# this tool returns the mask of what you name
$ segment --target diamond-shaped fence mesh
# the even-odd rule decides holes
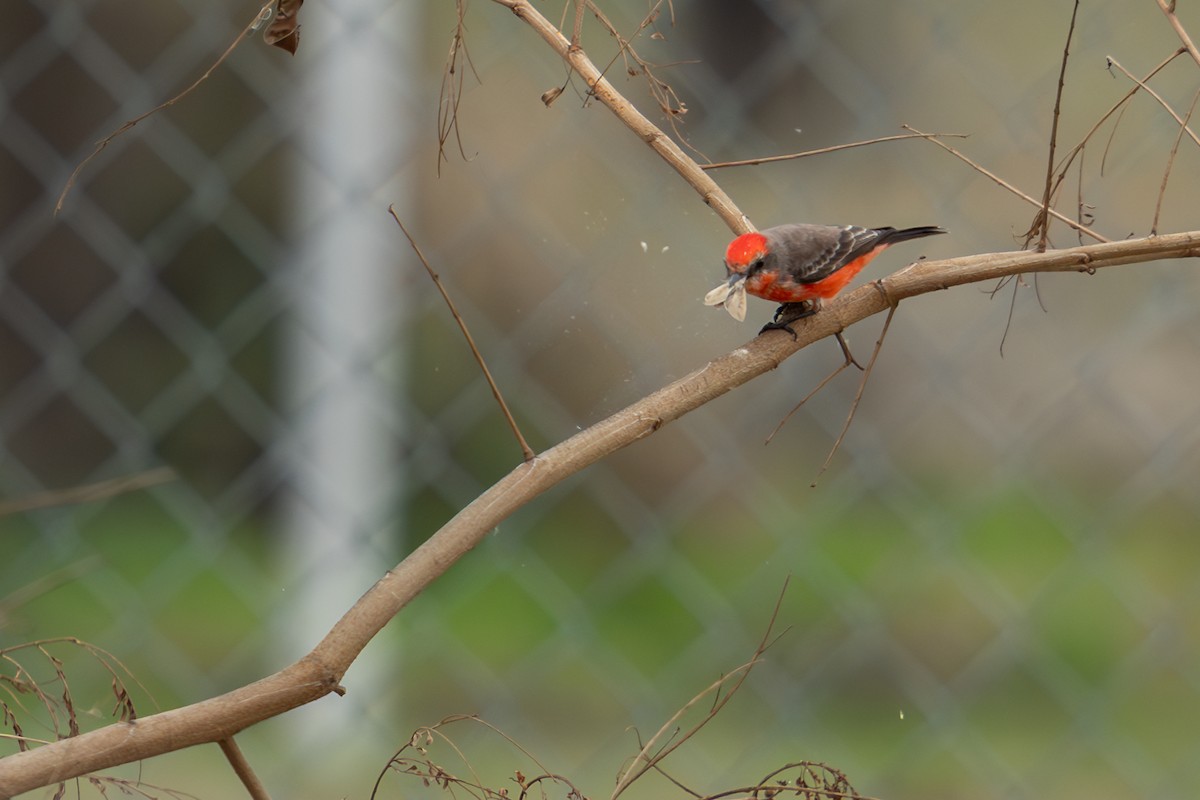
[[[457,129],[437,158],[438,105],[454,3],[308,2],[295,58],[250,38],[193,93],[115,140],[85,167],[57,217],[57,194],[98,139],[192,83],[252,18],[257,4],[9,0],[0,36],[0,502],[169,467],[176,479],[115,497],[0,516],[0,644],[77,635],[121,657],[164,709],[202,699],[277,669],[304,653],[373,580],[519,461],[520,453],[445,307],[386,210],[393,203],[457,302],[532,446],[541,450],[746,340],[772,309],[755,300],[745,326],[699,303],[719,277],[727,230],[655,155],[594,102],[530,30],[497,3],[470,4]],[[1028,280],[994,295],[971,287],[903,303],[842,448],[811,489],[857,390],[856,370],[843,373],[764,447],[774,424],[841,359],[826,342],[567,482],[521,511],[403,612],[345,677],[349,692],[245,732],[241,744],[280,797],[361,796],[412,729],[455,713],[480,713],[593,796],[605,796],[624,758],[683,702],[752,654],[786,579],[779,639],[732,703],[666,767],[697,793],[746,784],[789,761],[822,760],[845,770],[861,793],[883,797],[1194,797],[1200,789],[1194,729],[1200,706],[1200,281],[1190,260]],[[946,141],[1039,196],[1069,4],[676,0],[635,43],[688,106],[678,128],[692,148],[715,161],[785,153],[899,133],[901,124],[971,137]],[[883,225],[943,224],[952,234],[898,247],[872,267],[876,276],[917,258],[1011,249],[1034,210],[929,142],[907,141],[713,174],[759,226],[797,220]],[[1068,148],[1132,85],[1105,57],[1142,76],[1180,43],[1156,5],[1101,2],[1080,8],[1058,142]],[[1153,99],[1142,97],[1086,151],[1077,190],[1099,230],[1112,239],[1147,233],[1178,127]],[[139,777],[211,797],[238,792],[215,748],[149,762]],[[1158,230],[1194,229],[1200,156],[1185,138],[1172,167]],[[668,126],[611,38],[589,14],[582,44],[631,100]],[[1154,79],[1162,98],[1185,114],[1199,72],[1183,58]],[[73,690],[105,715],[108,678],[71,656]],[[648,4],[619,0],[601,5],[619,30],[633,34]],[[860,360],[878,337],[878,317],[847,332]],[[565,92],[549,109],[538,98],[566,80]],[[482,744],[477,762],[507,766]],[[1057,227],[1055,246],[1078,241]]]

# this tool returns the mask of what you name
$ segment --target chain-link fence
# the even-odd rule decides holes
[[[437,158],[438,96],[455,15],[453,3],[309,2],[296,58],[249,40],[192,95],[117,139],[88,164],[58,217],[51,212],[68,175],[102,136],[190,84],[254,15],[256,4],[9,0],[0,27],[0,491],[5,501],[168,467],[178,479],[106,500],[36,509],[0,517],[0,645],[65,634],[85,638],[122,657],[164,708],[197,700],[272,671],[305,652],[371,581],[519,461],[519,452],[443,304],[385,210],[393,202],[453,295],[534,448],[544,448],[745,340],[773,309],[759,302],[744,326],[699,303],[719,277],[727,230],[666,167],[572,81],[549,109],[538,98],[568,78],[565,68],[510,12],[484,1],[469,6],[457,131]],[[811,489],[858,385],[844,372],[763,448],[774,424],[841,359],[826,342],[573,479],[519,513],[403,613],[346,676],[348,692],[246,732],[243,747],[281,797],[360,796],[411,729],[454,713],[480,713],[594,796],[605,795],[622,760],[679,705],[752,654],[786,578],[791,579],[777,625],[790,628],[709,731],[680,750],[669,772],[699,793],[748,783],[789,760],[826,760],[847,771],[859,792],[880,797],[1193,797],[1200,788],[1193,729],[1200,703],[1196,568],[1200,567],[1200,285],[1188,260],[1029,280],[991,296],[972,287],[903,303],[843,447]],[[677,0],[635,44],[688,105],[679,130],[712,161],[790,152],[898,133],[902,124],[971,138],[946,141],[1038,195],[1069,8],[1037,3],[862,3]],[[932,144],[908,141],[713,174],[759,226],[797,220],[886,225],[943,224],[952,234],[895,249],[872,267],[876,276],[913,258],[1011,249],[1034,211]],[[1142,76],[1180,43],[1155,5],[1108,2],[1081,8],[1067,80],[1059,145],[1070,148],[1132,84],[1105,57]],[[1155,101],[1143,96],[1083,156],[1081,198],[1107,237],[1147,234],[1177,127]],[[213,749],[145,764],[143,778],[212,797],[237,792]],[[1158,230],[1194,229],[1199,157],[1185,139],[1173,166]],[[589,15],[583,45],[634,102],[663,121],[610,38]],[[1154,80],[1164,99],[1185,112],[1200,73],[1182,58]],[[603,5],[618,30],[634,32],[648,5],[621,0]],[[880,330],[874,319],[847,332],[861,360]],[[88,662],[68,662],[86,694]]]

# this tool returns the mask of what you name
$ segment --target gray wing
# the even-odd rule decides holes
[[[793,266],[795,279],[800,283],[812,284],[827,278],[840,268],[873,250],[889,229],[874,229],[857,226],[837,226],[802,224],[780,226],[763,233],[776,240],[775,251],[784,254],[786,263]]]

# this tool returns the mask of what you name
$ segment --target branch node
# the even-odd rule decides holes
[[[901,300],[893,296],[889,290],[885,282],[887,278],[881,278],[871,283],[879,293],[887,304],[892,308],[896,308]]]

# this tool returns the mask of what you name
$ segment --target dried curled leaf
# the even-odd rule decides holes
[[[549,108],[553,103],[563,92],[563,87],[554,87],[544,92],[541,96],[541,101]]]
[[[722,283],[707,293],[704,299],[704,305],[713,306],[719,305],[724,302],[731,290],[732,286],[729,282],[723,281]]]
[[[264,36],[266,43],[283,49],[294,55],[298,47],[300,26],[298,22],[298,12],[304,0],[279,0],[274,19],[266,30]]]
[[[732,282],[725,281],[707,293],[704,299],[704,303],[710,306],[723,305],[729,314],[738,321],[744,321],[746,314],[746,301],[745,278],[739,278]]]
[[[739,281],[732,289],[729,295],[724,302],[724,306],[728,313],[737,321],[744,321],[746,316],[746,293],[744,281]]]

